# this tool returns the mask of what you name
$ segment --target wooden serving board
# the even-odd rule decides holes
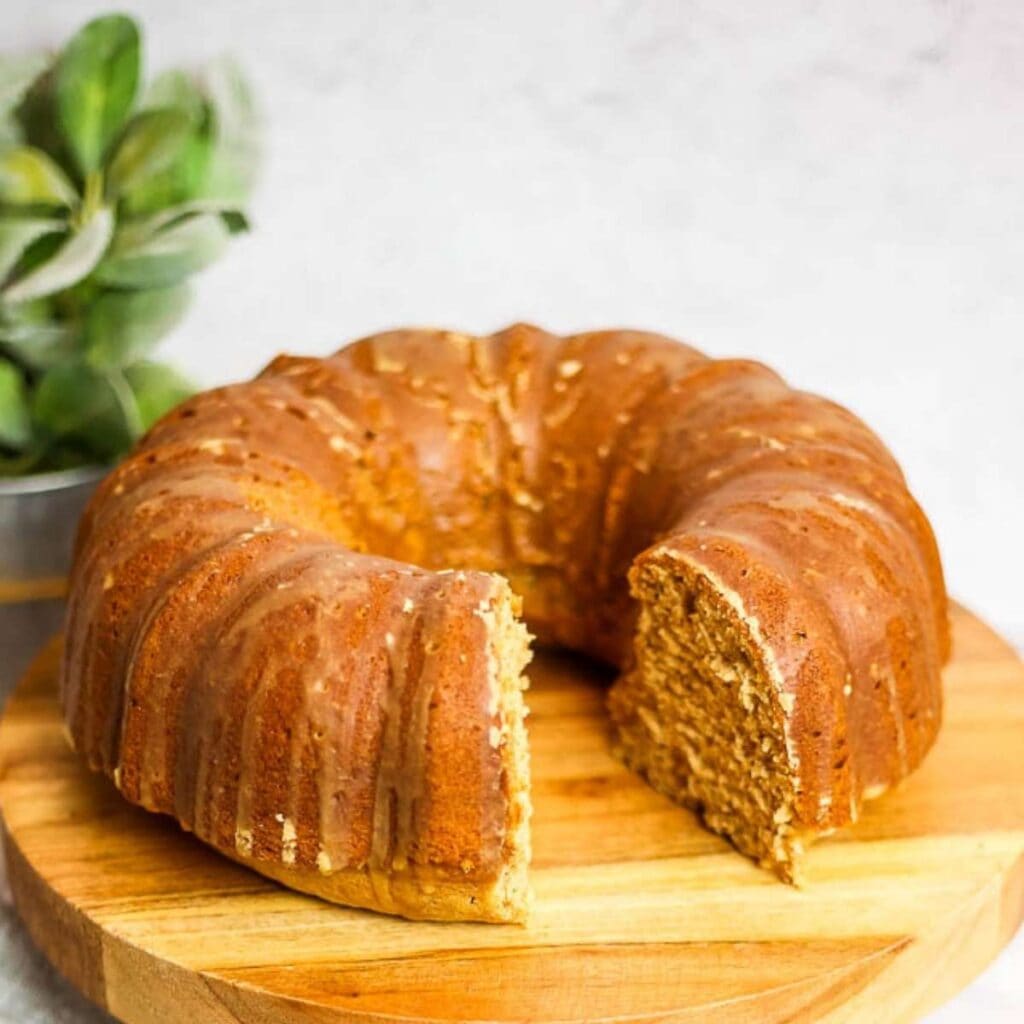
[[[589,670],[568,659],[541,657],[531,674],[536,914],[529,927],[416,923],[334,906],[284,890],[213,853],[170,822],[127,805],[104,779],[87,773],[64,743],[54,691],[56,646],[45,650],[10,701],[0,732],[0,792],[11,883],[20,912],[39,946],[75,985],[128,1024],[277,1024],[403,1021],[895,1021],[913,1020],[969,981],[1009,939],[1024,915],[1024,668],[1006,644],[966,611],[955,614],[955,660],[947,671],[947,724],[923,768],[896,791],[870,805],[860,824],[811,850],[806,888],[796,891],[749,863],[609,757],[601,688]]]

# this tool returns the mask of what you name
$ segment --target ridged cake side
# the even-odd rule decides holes
[[[521,691],[529,639],[513,613],[518,601],[500,576],[477,572],[431,572],[353,551],[334,539],[346,530],[336,502],[309,477],[239,443],[206,439],[190,446],[179,442],[139,451],[105,482],[83,526],[69,612],[63,691],[70,737],[92,766],[109,774],[127,799],[168,815],[222,852],[290,885],[342,902],[415,917],[521,921],[528,907],[527,757]]]
[[[949,644],[945,588],[931,529],[886,447],[855,416],[825,399],[792,390],[774,371],[748,360],[711,360],[689,347],[643,331],[601,331],[559,338],[525,324],[486,338],[428,330],[393,331],[357,342],[325,360],[280,356],[254,381],[197,395],[161,421],[101,487],[82,524],[71,590],[63,684],[68,731],[91,766],[112,776],[128,799],[173,816],[219,849],[296,888],[409,916],[521,919],[528,903],[528,753],[521,694],[526,645],[511,593],[522,595],[524,619],[543,642],[565,645],[621,666],[609,700],[620,752],[659,788],[694,807],[746,852],[794,878],[804,843],[856,818],[862,803],[911,771],[932,744],[941,720],[940,672]]]

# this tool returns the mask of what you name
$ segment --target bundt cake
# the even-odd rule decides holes
[[[856,819],[862,802],[898,782],[919,763],[936,736],[941,716],[940,668],[948,654],[947,600],[933,534],[890,453],[855,416],[829,401],[794,389],[755,361],[715,360],[659,335],[619,330],[559,337],[519,324],[488,338],[428,330],[394,331],[357,342],[326,359],[279,356],[255,380],[198,394],[164,418],[102,484],[81,523],[72,577],[61,682],[67,727],[74,746],[132,802],[169,815],[219,851],[292,887],[336,901],[417,918],[519,921],[527,914],[530,801],[523,670],[530,656],[524,620],[541,641],[585,652],[620,668],[608,697],[616,750],[659,791],[694,808],[742,851],[793,880],[807,842]]]

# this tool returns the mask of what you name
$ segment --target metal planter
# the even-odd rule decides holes
[[[67,577],[75,533],[80,515],[98,482],[108,470],[104,467],[85,467],[79,469],[0,480],[0,696],[5,696],[44,642],[61,628]]]

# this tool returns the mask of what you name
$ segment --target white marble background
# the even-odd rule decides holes
[[[484,331],[526,318],[560,331],[623,323],[680,335],[716,354],[750,355],[775,364],[797,384],[829,394],[859,412],[889,441],[936,526],[954,594],[1024,644],[1024,555],[1017,536],[1024,508],[1024,15],[1020,0],[774,0],[619,2],[592,0],[298,2],[122,2],[145,22],[151,66],[198,61],[228,49],[244,59],[267,113],[269,152],[252,235],[203,278],[195,311],[165,352],[207,384],[250,374],[279,349],[325,352],[356,335],[411,321]],[[66,995],[27,948],[8,913],[0,930],[0,1021],[96,1020]],[[1024,941],[934,1021],[1010,1022],[1024,1019]],[[0,17],[0,50],[54,42],[107,4],[81,0],[5,0]]]

